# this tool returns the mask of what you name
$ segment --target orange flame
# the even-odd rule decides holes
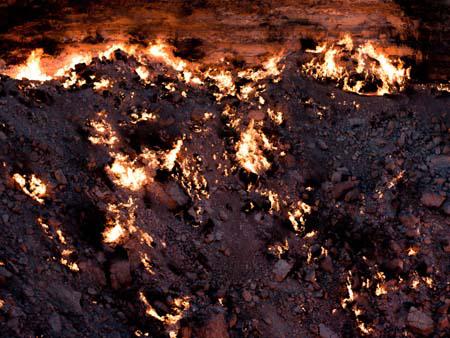
[[[237,150],[236,157],[242,167],[248,171],[259,175],[268,170],[271,165],[265,156],[263,151],[275,149],[269,141],[265,134],[261,131],[254,130],[254,120],[251,120],[246,130],[241,134],[241,138],[237,145]]]
[[[40,81],[45,81],[53,79],[44,73],[41,67],[41,59],[43,55],[43,49],[36,49],[31,53],[26,62],[25,65],[19,67],[15,73],[11,74],[14,78],[19,79],[25,79]]]
[[[303,70],[306,74],[318,79],[330,79],[342,82],[342,88],[347,91],[353,92],[362,95],[383,95],[403,90],[407,82],[410,78],[410,68],[405,68],[403,63],[400,59],[394,60],[385,55],[383,52],[377,50],[371,42],[367,42],[355,50],[353,42],[350,36],[347,35],[335,44],[324,43],[313,50],[306,50],[310,53],[323,54],[322,62],[317,56],[303,66]],[[344,59],[349,57],[357,64],[357,68],[345,67]],[[376,91],[366,91],[365,86],[370,83],[376,84]],[[352,75],[357,75],[358,80],[352,80]]]
[[[38,178],[34,174],[29,178],[20,174],[16,173],[12,177],[15,182],[19,185],[24,193],[42,205],[44,202],[44,197],[46,196],[47,188],[45,184]]]

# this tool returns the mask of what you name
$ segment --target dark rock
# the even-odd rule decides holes
[[[111,264],[110,270],[111,280],[111,284],[112,288],[116,290],[126,286],[130,285],[132,280],[131,276],[130,267],[130,262],[123,260],[121,261],[117,261]]]
[[[54,172],[54,175],[59,184],[66,185],[68,183],[66,178],[63,172],[59,169]]]
[[[423,335],[428,335],[432,333],[434,328],[434,323],[431,317],[414,307],[411,307],[407,317],[407,324],[410,329],[415,332],[419,333]]]
[[[202,327],[195,329],[195,337],[200,338],[229,338],[227,327],[227,323],[226,323],[224,315],[220,313],[211,316]]]
[[[435,170],[445,169],[450,168],[450,156],[448,155],[435,155],[437,156],[432,156],[430,160],[430,167]]]
[[[273,271],[274,277],[276,281],[280,282],[284,280],[294,265],[290,263],[285,260],[281,259],[275,265]]]
[[[0,269],[0,286],[5,285],[9,279],[14,275],[6,269],[7,268],[1,266]]]
[[[401,222],[404,226],[409,227],[413,227],[420,223],[420,219],[412,214],[408,213],[404,213],[399,216],[400,223]]]
[[[332,260],[330,256],[325,256],[320,263],[320,267],[326,272],[331,273],[334,271]]]
[[[338,183],[334,186],[332,191],[332,195],[334,199],[338,199],[342,197],[344,194],[346,192],[355,187],[359,184],[359,181],[346,181],[344,182]]]
[[[242,293],[242,295],[243,299],[247,302],[250,302],[252,300],[252,296],[250,292],[248,290],[244,290]]]
[[[442,209],[443,211],[446,215],[450,215],[450,200],[448,200],[442,205]]]
[[[92,261],[83,261],[78,264],[78,265],[80,269],[81,273],[85,274],[86,276],[89,280],[97,285],[104,286],[106,285],[106,279],[104,271],[97,264]]]
[[[81,305],[80,306],[81,293],[76,291],[69,287],[61,284],[58,284],[49,289],[49,293],[56,302],[56,304],[62,312],[78,315],[81,315],[83,311]]]
[[[445,197],[437,193],[429,192],[425,192],[424,194],[423,192],[421,199],[421,203],[426,206],[432,208],[439,208],[443,203],[445,199]]]
[[[53,332],[58,334],[59,333],[61,332],[62,328],[61,317],[56,313],[52,313],[49,318],[48,321],[50,327]]]
[[[319,334],[321,338],[339,338],[339,336],[333,331],[329,328],[323,324],[319,324]]]

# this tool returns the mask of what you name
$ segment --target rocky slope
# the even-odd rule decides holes
[[[0,331],[3,336],[125,337],[148,335],[152,337],[337,337],[370,335],[384,337],[448,336],[448,299],[450,163],[448,93],[425,86],[411,86],[406,93],[388,97],[365,97],[343,92],[330,83],[320,83],[304,77],[297,69],[304,56],[300,51],[281,61],[285,68],[279,76],[258,80],[261,89],[247,97],[223,93],[213,82],[195,86],[180,80],[172,68],[151,62],[151,85],[136,75],[136,60],[118,51],[111,60],[97,60],[87,66],[77,66],[76,74],[87,83],[65,89],[57,80],[34,84],[2,77],[0,91],[1,182],[0,291]],[[246,161],[238,158],[247,133],[257,142]],[[111,86],[100,90],[94,85],[99,78],[109,78]],[[272,113],[281,112],[281,120]]]

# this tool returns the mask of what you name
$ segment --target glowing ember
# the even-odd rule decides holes
[[[47,189],[46,185],[38,178],[33,174],[28,180],[25,175],[23,176],[17,173],[12,177],[15,182],[19,185],[24,193],[32,198],[39,203],[41,204],[45,203],[43,198],[46,196]]]
[[[93,89],[96,91],[101,91],[110,88],[111,84],[112,84],[110,80],[104,78],[99,81],[95,82],[94,83]]]
[[[294,228],[295,232],[296,231],[300,230],[299,226],[305,224],[306,218],[305,220],[305,215],[310,214],[311,212],[311,206],[303,202],[299,201],[292,210],[288,212],[288,216],[289,220]]]
[[[136,167],[134,163],[129,160],[128,156],[122,154],[118,154],[115,156],[115,160],[111,166],[106,168],[106,170],[111,176],[113,181],[118,185],[129,189],[135,191],[139,190],[147,181],[147,176],[144,169],[140,167]]]
[[[206,76],[214,80],[216,85],[219,89],[220,93],[215,93],[217,100],[223,99],[222,98],[227,95],[232,95],[232,96],[236,95],[236,87],[232,76],[230,72],[225,70],[222,70],[218,72],[214,70],[209,70]]]
[[[110,245],[114,245],[119,243],[122,239],[128,235],[128,233],[132,233],[136,231],[135,224],[135,214],[136,206],[134,200],[130,197],[126,203],[113,204],[109,204],[107,207],[108,227],[103,233],[104,242]]]
[[[61,254],[60,262],[71,270],[75,272],[79,272],[80,269],[79,268],[76,262],[71,262],[70,259],[70,255],[75,251],[71,249],[66,249],[62,251]]]
[[[248,171],[260,175],[269,169],[271,165],[263,153],[266,151],[275,149],[266,136],[262,131],[257,131],[254,127],[254,120],[251,120],[246,130],[241,135],[240,141],[238,143],[236,148],[237,150],[236,157],[241,166]]]
[[[180,59],[173,56],[171,49],[168,45],[158,40],[155,44],[150,45],[146,52],[153,57],[159,59],[166,64],[171,66],[173,68],[178,71],[183,71],[186,67],[186,62]]]
[[[27,60],[25,65],[18,68],[16,73],[11,75],[17,79],[23,79],[25,78],[30,80],[43,81],[51,80],[52,78],[44,73],[41,68],[41,59],[43,55],[43,49],[35,49],[30,55]]]
[[[68,57],[64,63],[64,66],[59,69],[55,72],[55,77],[59,77],[63,76],[71,70],[78,64],[89,64],[92,60],[92,55],[84,54],[76,54]]]
[[[162,322],[165,326],[168,334],[170,338],[174,338],[178,337],[178,332],[180,328],[180,321],[183,317],[184,312],[189,309],[190,306],[189,297],[177,298],[172,301],[171,307],[174,314],[168,313],[163,316],[159,315],[155,309],[150,303],[142,291],[139,294],[139,298],[142,303],[145,307],[145,314],[150,317]]]
[[[407,81],[410,77],[410,69],[404,67],[403,63],[400,59],[392,60],[383,53],[377,50],[371,42],[366,43],[355,50],[352,39],[347,36],[335,44],[331,44],[325,43],[319,46],[314,50],[307,50],[307,52],[318,54],[323,54],[322,58],[315,57],[308,63],[303,66],[304,72],[318,79],[330,79],[338,81],[342,86],[344,90],[363,95],[382,95],[403,90]],[[349,61],[344,60],[349,59],[357,65],[355,70]]]
[[[111,147],[115,146],[119,141],[117,137],[115,132],[110,124],[106,121],[107,113],[103,111],[98,113],[99,119],[98,121],[90,121],[90,126],[95,130],[95,135],[89,136],[89,141],[94,144],[103,144],[107,145]]]
[[[267,113],[270,118],[275,124],[280,125],[283,123],[284,119],[283,113],[280,111],[276,112],[269,108],[267,111]]]
[[[140,66],[135,69],[137,70],[135,70],[138,75],[143,81],[147,81],[148,77],[149,79],[150,74],[147,68],[143,66]]]
[[[104,241],[107,243],[114,243],[118,241],[121,237],[125,235],[125,231],[120,224],[116,224],[113,228],[108,229],[104,234]]]
[[[168,152],[164,159],[163,166],[166,169],[170,171],[172,170],[175,164],[175,162],[183,144],[183,142],[182,140],[178,140],[174,148]]]

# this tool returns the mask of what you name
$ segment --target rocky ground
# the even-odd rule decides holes
[[[366,97],[344,92],[331,83],[320,83],[301,75],[302,52],[293,53],[283,60],[282,75],[266,77],[256,82],[262,89],[244,99],[240,91],[245,83],[236,84],[238,93],[225,93],[212,81],[199,86],[181,81],[176,72],[159,63],[150,64],[151,81],[145,82],[136,75],[136,60],[119,52],[110,60],[95,60],[92,64],[75,68],[79,78],[87,83],[65,89],[58,80],[36,83],[1,76],[0,85],[0,318],[0,335],[4,337],[328,337],[426,337],[449,336],[450,168],[449,118],[449,93],[427,85],[411,84],[403,94],[379,97]],[[266,160],[266,169],[248,170],[249,164],[239,160],[239,146],[247,132],[257,140],[255,166]],[[144,178],[121,179],[114,171],[115,162],[129,167],[131,175],[143,171]],[[112,85],[106,89],[94,89],[94,78],[107,77]],[[105,233],[119,224],[124,231],[108,239]],[[183,142],[172,163],[167,159],[179,140]],[[233,75],[246,65],[231,64]],[[273,113],[282,112],[280,120]]]

